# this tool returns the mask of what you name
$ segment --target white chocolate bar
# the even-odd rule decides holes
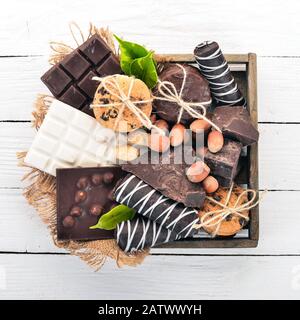
[[[111,164],[115,164],[115,149],[113,141],[115,134],[113,130],[105,128],[98,123],[95,119],[84,113],[68,105],[55,99],[51,104],[43,122],[25,158],[25,163],[49,174],[55,176],[56,174],[56,168],[85,167],[97,166]]]

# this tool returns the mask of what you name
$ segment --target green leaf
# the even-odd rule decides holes
[[[93,226],[92,226],[88,229],[97,229],[112,230],[116,228],[117,224],[118,224],[123,221],[130,220],[134,217],[135,213],[135,211],[125,205],[121,204],[113,208],[113,209],[106,213],[101,216],[97,224]]]
[[[151,89],[156,85],[158,77],[156,67],[156,62],[153,58],[153,52],[149,51],[144,47],[138,44],[126,41],[125,41],[114,35],[118,42],[121,50],[120,61],[121,68],[126,75],[133,76],[145,82],[147,86]]]
[[[142,46],[138,44],[131,42],[125,41],[114,35],[114,36],[117,40],[118,41],[121,52],[120,59],[121,68],[125,74],[130,75],[131,75],[130,67],[131,63],[134,59],[143,57],[147,55],[148,54],[148,50]]]
[[[153,59],[153,52],[149,52],[145,57],[138,58],[132,61],[130,68],[131,68],[131,73],[136,77],[142,80],[151,89],[156,85],[158,78],[158,77],[155,65]]]

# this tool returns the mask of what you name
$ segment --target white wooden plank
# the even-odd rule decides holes
[[[1,103],[0,120],[30,120],[34,102],[38,93],[47,93],[49,92],[45,87],[41,81],[40,78],[44,71],[46,71],[49,66],[46,56],[44,57],[36,57],[0,58],[0,67]]]
[[[294,190],[300,188],[299,182],[300,172],[300,167],[298,166],[300,159],[300,139],[297,139],[298,135],[299,125],[297,124],[282,125],[278,124],[267,125],[261,124],[259,127],[260,135],[259,148],[259,184],[261,189]]]
[[[12,0],[5,3],[5,7],[0,13],[0,40],[2,44],[0,51],[0,55],[31,54],[44,54],[48,52],[48,40],[70,40],[67,22],[74,20],[84,27],[90,21],[105,26],[109,25],[114,32],[130,40],[142,43],[159,52],[191,52],[197,43],[209,39],[214,39],[220,42],[224,51],[229,53],[256,52],[260,55],[299,55],[300,47],[299,41],[293,40],[299,38],[300,32],[298,15],[299,9],[299,2],[295,0],[289,1],[288,5],[283,1],[277,1],[269,0],[265,1],[253,0],[250,6],[248,1],[223,0],[216,0],[213,5],[209,0],[198,1],[194,0],[188,0],[183,3],[170,0],[162,1],[154,0],[146,2],[135,0],[128,1],[114,0],[106,2],[94,0],[85,1],[84,8],[81,0],[73,0],[71,7],[68,1],[44,1],[30,0],[24,1]],[[292,34],[293,38],[287,36]]]
[[[265,58],[258,58],[257,63],[258,79],[257,83],[258,91],[258,121],[263,122],[300,122],[300,110],[298,102],[300,99],[300,93],[298,85],[300,81],[300,58]],[[290,73],[286,71],[290,69]]]
[[[18,163],[16,155],[17,152],[20,151],[28,150],[29,146],[30,146],[34,136],[35,130],[32,128],[30,123],[0,123],[0,187],[21,187],[21,179],[24,174],[27,171],[17,166]]]
[[[94,272],[80,262],[77,257],[50,255],[0,255],[0,262],[3,281],[0,298],[5,299],[126,299],[134,300],[149,299],[231,299],[300,299],[299,273],[300,257],[206,257],[152,256],[145,260],[144,264],[136,268],[129,268],[117,269],[112,262],[108,262],[98,274]]]
[[[153,249],[151,253],[182,254],[256,254],[262,255],[269,254],[300,254],[300,238],[299,240],[300,227],[299,223],[295,223],[299,220],[299,215],[298,200],[300,192],[270,192],[261,203],[260,208],[260,239],[258,248],[242,249]],[[52,240],[46,227],[41,221],[34,209],[28,205],[21,194],[21,190],[0,189],[0,210],[2,223],[0,223],[0,251],[19,252],[64,252],[53,245]]]
[[[291,190],[289,189],[299,190],[300,169],[297,165],[300,160],[300,140],[297,138],[299,130],[299,124],[291,124],[287,125],[279,124],[262,124],[258,126],[260,131],[259,154],[260,180],[260,188],[283,190]],[[18,151],[27,150],[30,145],[33,138],[34,129],[30,128],[30,123],[5,123],[0,123],[0,187],[18,187],[22,186],[20,179],[24,170],[16,167],[16,158],[15,153]]]
[[[300,59],[296,58],[258,58],[258,117],[260,122],[300,122],[300,109],[298,103],[300,99],[300,92],[297,87],[300,81]],[[40,76],[49,68],[49,66],[46,56],[41,57],[0,58],[0,83],[3,108],[0,108],[0,120],[27,120],[31,119],[32,106],[38,92],[39,93],[50,93],[40,80]],[[291,70],[288,74],[285,70]],[[289,111],[287,113],[287,106]]]
[[[0,232],[0,251],[4,252],[65,252],[57,248],[53,243],[52,238],[45,224],[41,220],[34,209],[30,206],[28,204],[22,194],[22,190],[18,189],[0,189],[0,211],[1,215]]]

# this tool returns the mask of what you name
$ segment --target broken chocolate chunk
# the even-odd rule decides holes
[[[156,156],[158,157],[154,162],[147,153],[143,154],[138,160],[133,163],[127,163],[122,165],[122,169],[133,174],[167,197],[175,201],[180,202],[187,206],[201,208],[205,198],[205,192],[200,184],[193,183],[189,181],[185,173],[186,169],[190,164],[183,161],[179,163],[175,160],[176,155],[173,150],[166,154]]]
[[[211,121],[221,129],[224,136],[241,142],[245,146],[250,145],[258,141],[259,134],[257,130],[252,123],[248,111],[244,107],[240,106],[234,107],[222,106],[215,108],[214,113]]]
[[[209,166],[211,170],[211,174],[217,177],[220,177],[230,185],[235,177],[237,173],[238,164],[242,148],[242,143],[226,139],[225,140],[224,145],[222,149],[217,153],[212,153],[208,150],[205,154],[205,163]]]

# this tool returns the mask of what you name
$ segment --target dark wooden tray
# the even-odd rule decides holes
[[[250,220],[247,226],[238,234],[233,237],[227,238],[210,238],[209,235],[197,238],[193,238],[185,240],[181,240],[157,246],[163,248],[245,248],[256,247],[258,243],[259,233],[259,207],[250,210]],[[248,54],[230,54],[225,56],[230,66],[234,76],[242,92],[247,98],[247,106],[250,113],[253,124],[257,127],[257,71],[256,54],[250,53]],[[258,190],[258,149],[257,144],[247,147],[247,153],[244,158],[244,173],[240,175],[238,183],[245,184],[252,189]],[[165,54],[156,56],[157,62],[191,63],[195,62],[193,55],[179,54]]]

